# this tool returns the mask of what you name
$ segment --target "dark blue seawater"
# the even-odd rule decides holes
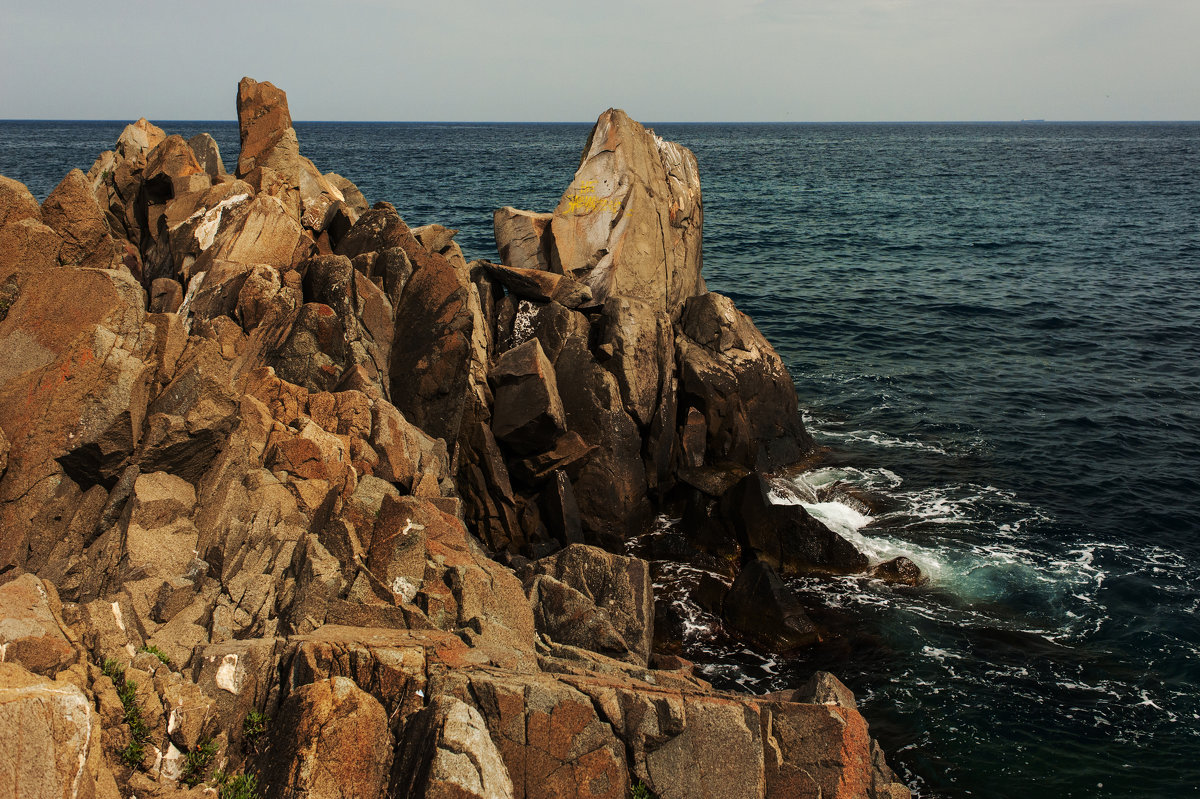
[[[761,691],[793,685],[817,667],[832,668],[853,688],[892,760],[922,797],[1174,797],[1200,794],[1200,186],[1200,124],[661,125],[656,132],[691,146],[699,159],[705,199],[705,274],[711,289],[730,294],[775,344],[792,371],[811,429],[832,452],[817,468],[779,484],[780,501],[801,502],[878,559],[907,553],[932,577],[925,588],[893,589],[860,579],[794,583],[805,596],[853,615],[860,633],[821,648],[802,663],[763,658],[706,633],[710,619],[693,606],[692,652],[714,683]],[[577,166],[588,125],[340,124],[298,124],[303,151],[320,166],[355,180],[370,200],[391,200],[410,224],[437,222],[457,228],[467,257],[494,257],[490,213],[501,204],[550,211]],[[70,167],[88,168],[98,151],[112,146],[124,123],[0,123],[0,173],[24,181],[41,199]],[[867,488],[883,497],[871,516],[819,498],[815,490],[838,479]],[[164,123],[169,133],[213,132],[230,166],[236,161],[237,133],[233,123]]]

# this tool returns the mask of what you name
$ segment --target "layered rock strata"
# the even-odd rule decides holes
[[[731,628],[766,647],[796,648],[820,636],[778,575],[865,570],[867,560],[801,510],[771,506],[762,472],[794,463],[810,449],[789,377],[776,352],[726,297],[706,292],[700,274],[702,205],[695,157],[612,109],[599,118],[575,177],[552,215],[501,209],[495,227],[501,263],[466,261],[447,227],[410,228],[391,204],[369,205],[351,182],[303,158],[282,90],[244,78],[236,95],[242,151],[230,175],[211,136],[183,140],[139,119],[88,172],[74,171],[39,205],[21,183],[0,178],[0,716],[0,794],[25,796],[199,796],[219,782],[265,796],[625,797],[639,783],[660,797],[906,797],[844,687],[826,675],[812,690],[758,698],[716,691],[683,659],[657,650],[652,563],[620,553],[659,509],[685,506],[695,519],[694,550],[742,572],[723,601]]]

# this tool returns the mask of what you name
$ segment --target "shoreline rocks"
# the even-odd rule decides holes
[[[713,690],[686,660],[657,648],[653,564],[625,552],[661,512],[688,507],[684,548],[723,566],[734,585],[708,586],[729,627],[764,648],[797,649],[823,634],[781,581],[781,574],[866,572],[867,560],[798,506],[773,505],[766,476],[812,450],[783,361],[730,299],[707,292],[701,273],[702,200],[695,157],[611,108],[596,122],[579,169],[551,214],[499,209],[494,220],[500,262],[466,261],[449,227],[410,227],[390,203],[369,204],[349,179],[320,173],[301,153],[283,90],[245,78],[237,90],[241,150],[235,175],[226,174],[211,136],[183,140],[139,119],[87,173],[73,171],[40,207],[20,183],[0,179],[0,653],[0,707],[22,734],[0,736],[0,760],[22,766],[0,774],[0,792],[44,794],[48,778],[67,795],[195,796],[220,772],[258,785],[265,796],[624,796],[639,781],[661,797],[726,796],[904,796],[846,691],[831,678],[810,697],[753,697]],[[872,574],[910,583],[912,565],[894,561]]]

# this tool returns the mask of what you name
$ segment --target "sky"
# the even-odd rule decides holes
[[[95,0],[0,0],[0,119],[234,119],[236,83],[244,74],[285,88],[294,120],[591,121],[608,106],[622,107],[635,118],[660,121],[976,121],[1042,118],[1052,120],[1200,120],[1200,0],[609,0],[605,2],[474,0],[239,0],[106,2]]]

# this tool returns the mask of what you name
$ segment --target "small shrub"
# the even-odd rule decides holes
[[[630,795],[631,799],[658,799],[657,795],[647,786],[640,779],[630,786]]]
[[[140,740],[134,738],[120,751],[120,758],[125,764],[131,768],[137,768],[141,765],[144,754],[144,743]]]
[[[268,716],[256,709],[252,709],[243,720],[243,745],[249,752],[253,753],[257,751],[258,741],[265,732],[267,724],[270,720]]]
[[[124,709],[123,721],[130,729],[130,742],[120,751],[120,759],[133,769],[139,767],[143,759],[145,742],[149,739],[150,732],[142,716],[141,709],[136,700],[137,685],[135,681],[126,679],[124,671],[116,660],[107,657],[101,665],[101,672],[113,681],[119,699]]]
[[[218,749],[217,744],[210,740],[201,743],[186,755],[184,766],[180,778],[182,782],[190,787],[194,787],[204,781],[205,774]]]
[[[102,673],[113,681],[115,685],[121,685],[124,681],[124,672],[121,668],[119,662],[112,658],[106,658],[103,662],[101,668]]]
[[[157,657],[163,665],[170,665],[169,656],[154,645],[142,646],[138,651],[151,654]]]
[[[219,791],[219,799],[260,799],[256,777],[249,774],[242,774],[222,782]]]

